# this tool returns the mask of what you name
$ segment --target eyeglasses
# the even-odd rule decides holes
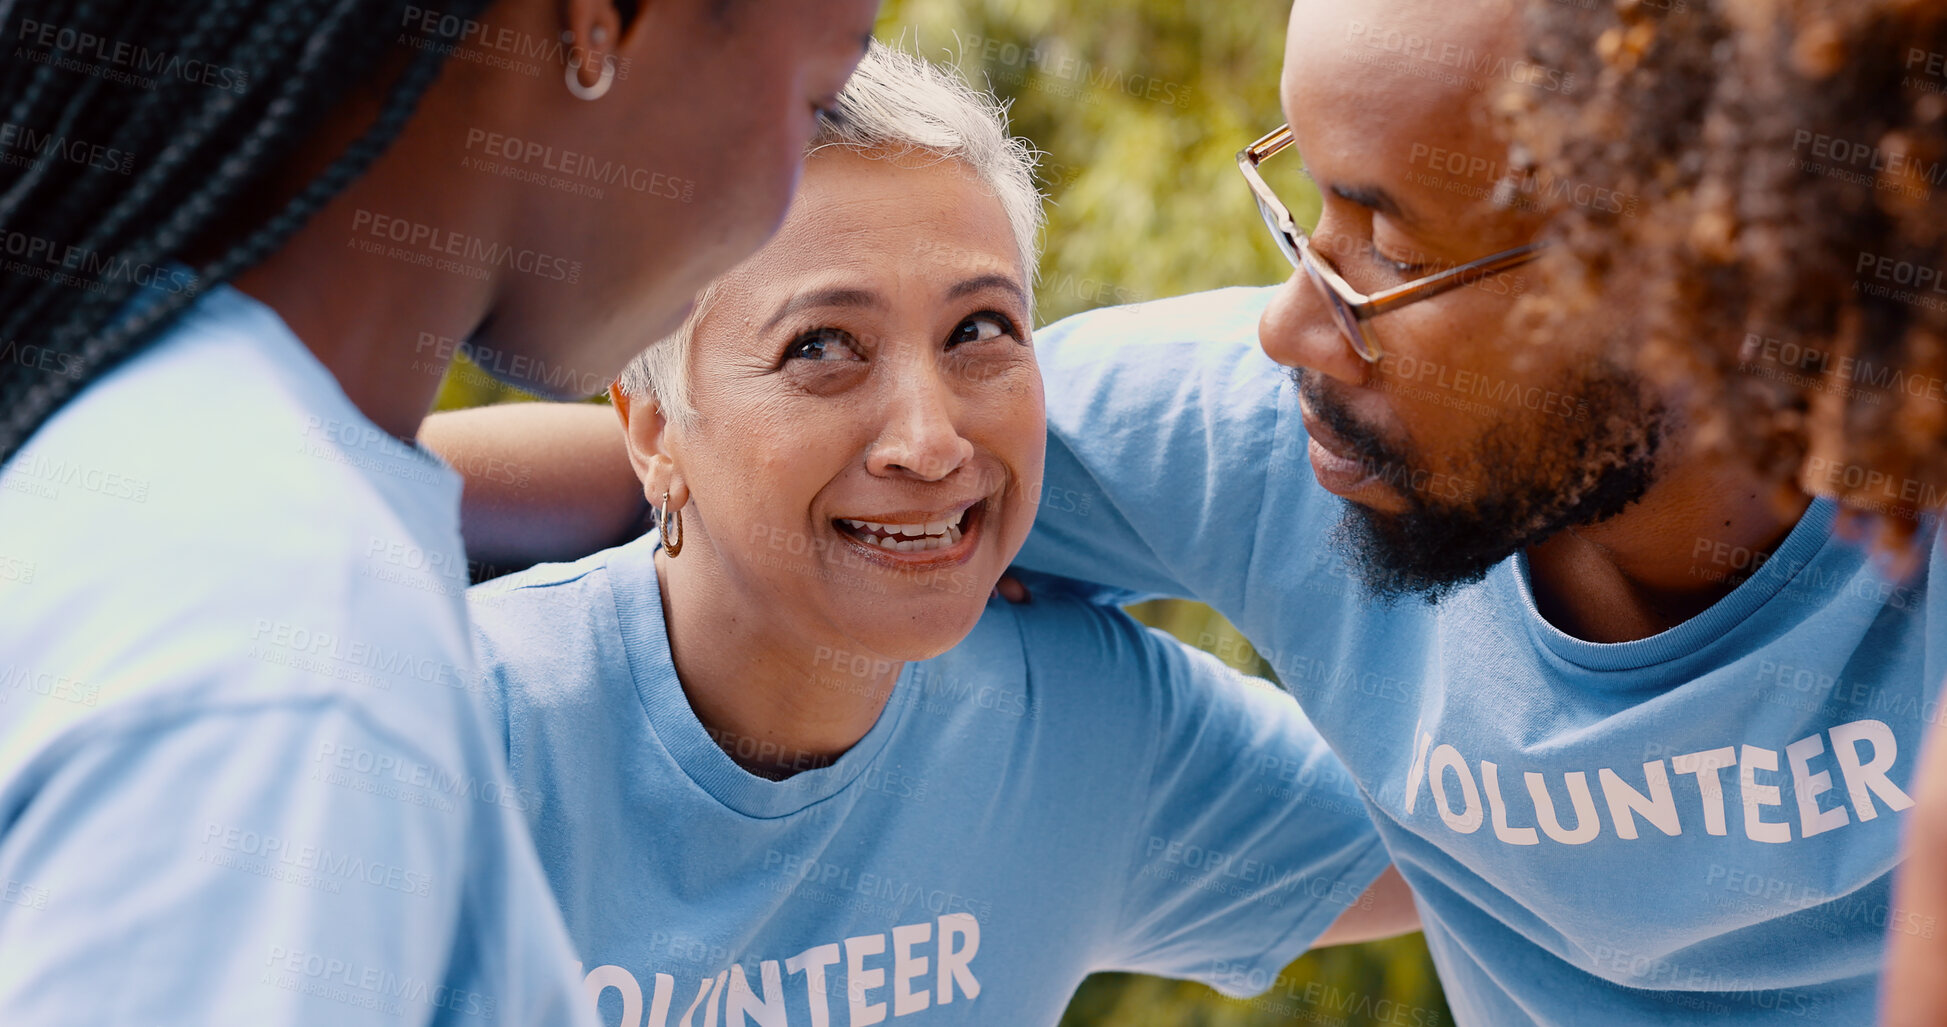
[[[1534,260],[1546,243],[1532,243],[1460,265],[1366,296],[1350,286],[1327,259],[1312,244],[1310,234],[1298,228],[1286,206],[1264,180],[1258,168],[1262,162],[1290,146],[1294,138],[1288,125],[1283,125],[1241,151],[1237,157],[1239,168],[1254,194],[1262,216],[1280,250],[1295,267],[1302,268],[1323,297],[1340,330],[1357,354],[1369,363],[1381,360],[1383,353],[1368,321],[1379,315],[1487,278]]]

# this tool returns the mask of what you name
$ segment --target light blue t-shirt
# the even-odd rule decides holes
[[[1315,483],[1292,383],[1257,347],[1256,324],[1270,291],[1236,289],[1080,315],[1037,334],[1051,424],[1046,494],[1022,564],[1137,594],[1195,596],[1226,614],[1251,639],[1350,768],[1400,869],[1413,886],[1448,999],[1461,1025],[1747,1023],[1792,1018],[1851,1026],[1870,1023],[1885,932],[1936,936],[1944,925],[1891,905],[1889,889],[1922,736],[1939,717],[1947,605],[1929,599],[1937,550],[1910,581],[1886,581],[1859,549],[1833,537],[1834,506],[1817,501],[1770,559],[1698,539],[1698,560],[1746,581],[1700,616],[1647,640],[1594,645],[1559,632],[1537,612],[1524,557],[1513,557],[1434,608],[1412,598],[1388,607],[1369,600],[1331,536],[1346,504]],[[1485,378],[1425,385],[1459,391],[1500,386]],[[1527,402],[1521,394],[1472,401]]]
[[[1234,993],[1260,989],[1359,897],[1387,862],[1345,771],[1287,695],[1141,627],[1120,612],[1056,598],[1019,608],[994,600],[967,640],[942,657],[905,667],[873,728],[835,763],[774,782],[745,772],[696,719],[672,666],[654,565],[655,534],[575,563],[547,565],[474,588],[469,597],[485,672],[504,694],[508,758],[518,786],[541,797],[528,815],[605,1023],[622,1027],[839,1027],[888,1021],[930,1025],[1053,1025],[1088,972],[1117,969],[1203,979]],[[832,651],[805,689],[856,689],[872,669],[864,656]]]
[[[468,578],[458,528],[459,479],[434,457],[391,438],[366,419],[273,310],[225,286],[202,296],[163,336],[62,408],[0,472],[0,1024],[550,1024],[586,1022],[567,938],[522,821],[522,805],[470,688],[478,687],[462,593]]]

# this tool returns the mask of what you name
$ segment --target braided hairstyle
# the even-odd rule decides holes
[[[419,21],[413,50],[366,131],[277,210],[257,211],[254,193],[353,87],[374,73],[402,30],[408,5],[398,0],[14,0],[0,0],[8,56],[0,65],[0,144],[25,138],[29,147],[0,145],[0,348],[14,357],[0,362],[0,463],[5,463],[62,404],[129,355],[205,289],[228,280],[269,255],[372,162],[401,131],[470,16],[487,0],[448,0],[440,18]],[[195,250],[220,240],[229,247],[189,275],[178,268]],[[137,292],[156,278],[167,282],[156,303],[130,304]],[[38,148],[76,157],[23,159],[20,150]],[[20,357],[31,345],[41,354],[31,365]]]
[[[1511,130],[1545,177],[1614,189],[1636,201],[1623,212],[1564,204],[1552,212],[1557,234],[1575,257],[1540,295],[1541,321],[1559,332],[1597,303],[1637,313],[1628,341],[1651,376],[1696,390],[1701,444],[1741,458],[1779,482],[1800,482],[1870,516],[1884,543],[1909,539],[1921,513],[1947,505],[1947,281],[1947,83],[1947,7],[1934,0],[1592,0],[1585,4],[1529,0],[1530,51],[1537,61],[1573,74],[1588,87],[1576,93],[1510,98]]]

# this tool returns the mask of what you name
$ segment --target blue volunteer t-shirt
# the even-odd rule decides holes
[[[1051,426],[1045,497],[1022,564],[1133,594],[1192,596],[1214,605],[1250,638],[1353,772],[1395,861],[1414,888],[1447,996],[1462,1025],[1748,1023],[1799,1015],[1817,1023],[1869,1024],[1885,932],[1935,936],[1943,925],[1891,905],[1890,886],[1921,740],[1939,710],[1947,605],[1929,599],[1937,550],[1912,580],[1887,581],[1860,550],[1833,537],[1834,505],[1817,501],[1770,559],[1699,538],[1698,561],[1741,585],[1697,618],[1650,638],[1622,644],[1592,644],[1557,631],[1537,612],[1524,556],[1513,557],[1434,608],[1412,598],[1388,607],[1369,600],[1332,536],[1347,504],[1315,483],[1292,383],[1257,347],[1256,325],[1270,291],[1235,289],[1079,315],[1038,334]],[[1430,378],[1417,387],[1453,392],[1471,402],[1546,403],[1485,376]]]
[[[474,588],[469,597],[486,673],[503,696],[509,763],[520,788],[540,798],[529,810],[535,836],[605,1023],[622,1027],[864,1025],[888,1020],[941,1025],[1054,1024],[1085,974],[1111,968],[1206,980],[1234,992],[1261,988],[1359,897],[1387,862],[1346,774],[1287,695],[1141,627],[1120,612],[1055,598],[1018,608],[995,600],[967,639],[943,657],[906,666],[874,727],[835,763],[775,782],[745,772],[697,720],[674,673],[654,570],[655,534],[571,564],[546,565]],[[858,688],[871,661],[840,651],[822,654],[812,690]]]
[[[203,296],[152,344],[68,403],[0,474],[0,1024],[556,1024],[585,1022],[569,945],[480,705],[463,597],[467,574],[458,529],[459,479],[447,466],[372,425],[270,308],[224,286]],[[47,374],[70,366],[36,358]]]

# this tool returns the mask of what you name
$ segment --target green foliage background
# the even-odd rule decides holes
[[[1037,298],[1043,323],[1098,306],[1134,302],[1216,287],[1280,281],[1290,270],[1270,242],[1234,164],[1235,151],[1281,122],[1277,89],[1288,0],[1243,0],[1190,5],[1176,0],[883,0],[878,37],[959,69],[1010,102],[1014,128],[1043,151],[1041,181],[1052,206]],[[1293,963],[1267,993],[1253,1000],[1230,1000],[1201,985],[1128,974],[1098,974],[1084,983],[1062,1021],[1062,1027],[1258,1027],[1299,1023],[1351,1027],[1434,1027],[1452,1022],[1422,939],[1416,936],[1314,952]],[[1273,676],[1225,620],[1199,603],[1145,603],[1135,614],[1256,674]],[[441,390],[441,410],[528,398],[457,360]],[[1280,193],[1303,221],[1303,185],[1279,181]]]

